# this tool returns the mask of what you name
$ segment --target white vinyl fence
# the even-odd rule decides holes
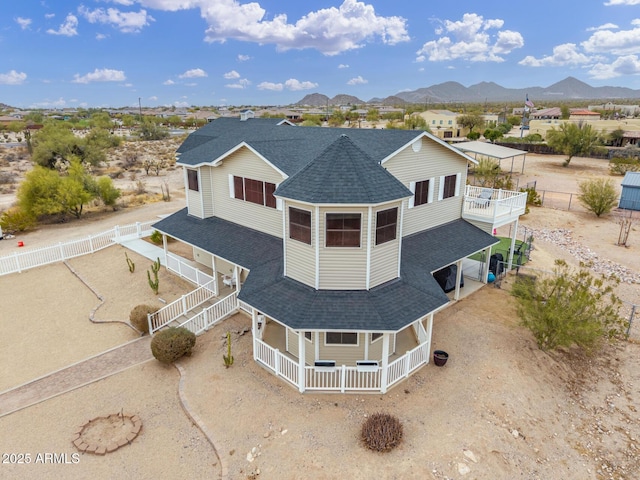
[[[68,259],[92,253],[108,247],[128,238],[142,238],[148,236],[152,233],[151,225],[158,220],[151,221],[123,226],[117,226],[107,231],[80,239],[40,248],[21,251],[8,256],[0,257],[0,275],[5,275],[13,273],[19,273],[25,270],[53,263],[64,261]]]

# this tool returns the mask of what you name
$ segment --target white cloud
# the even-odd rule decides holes
[[[608,0],[610,1],[604,3],[605,6],[630,5],[631,6],[636,5],[640,5],[640,0]]]
[[[40,102],[34,103],[29,106],[29,108],[60,108],[65,107],[68,103],[64,100],[65,99],[61,97],[57,100],[51,101],[47,100]]]
[[[188,70],[182,74],[179,75],[179,78],[197,78],[208,77],[207,73],[203,70],[199,68],[195,68],[197,69],[192,69]]]
[[[595,79],[608,79],[626,75],[640,75],[640,60],[637,55],[627,55],[618,58],[610,64],[600,63],[595,64],[588,73]]]
[[[239,89],[244,89],[248,87],[251,83],[248,79],[244,78],[246,79],[240,79],[235,83],[231,84],[227,84],[224,86],[228,88]]]
[[[98,23],[111,25],[124,33],[132,33],[141,31],[142,28],[151,24],[149,23],[156,20],[146,13],[148,12],[142,9],[138,12],[121,12],[120,10],[113,8],[104,9],[98,8],[94,10],[90,10],[81,4],[77,11],[91,23]]]
[[[235,79],[240,78],[240,74],[237,71],[233,70],[224,74],[223,77],[226,79]]]
[[[358,76],[351,79],[347,82],[347,85],[351,85],[351,86],[355,85],[359,85],[368,83],[368,80],[364,79],[362,76]]]
[[[20,26],[22,30],[28,29],[32,22],[33,21],[29,18],[17,17],[15,20]]]
[[[50,19],[55,17],[55,14],[53,13],[47,13],[49,14],[45,14],[45,18],[48,19]]]
[[[553,47],[553,54],[539,59],[529,55],[519,62],[520,65],[534,67],[557,66],[575,66],[588,64],[593,62],[594,59],[578,51],[576,44],[571,43],[567,43]]]
[[[611,23],[607,23],[602,25],[594,27],[587,28],[586,31],[592,31],[605,30],[618,29],[619,27],[618,25]]]
[[[164,82],[163,81],[163,85],[173,85],[176,83],[173,80],[169,79]]]
[[[289,90],[294,91],[309,90],[318,87],[318,84],[310,81],[300,81],[296,79],[289,79],[284,82],[284,86]]]
[[[46,32],[50,34],[57,35],[70,36],[68,37],[74,36],[78,34],[76,29],[78,24],[78,20],[76,16],[70,13],[66,17],[64,23],[60,25],[59,30],[48,29]]]
[[[92,72],[88,73],[83,76],[79,76],[81,75],[75,73],[73,83],[77,83],[86,84],[93,82],[115,82],[124,81],[126,77],[123,71],[119,70],[107,69],[96,69]]]
[[[250,60],[251,57],[248,55],[239,54],[237,57],[238,61],[242,62]]]
[[[416,53],[416,62],[420,62],[426,59],[430,61],[446,61],[458,59],[463,59],[475,62],[504,62],[504,56],[523,46],[524,42],[522,35],[518,32],[507,30],[499,30],[504,25],[504,21],[500,19],[485,19],[480,15],[472,13],[465,13],[460,21],[444,20],[435,31],[437,35],[444,35],[437,39],[426,42]],[[493,36],[490,30],[498,30]]]
[[[150,8],[171,11],[199,7],[201,15],[208,24],[205,34],[205,40],[212,42],[224,42],[229,39],[265,44],[274,44],[280,52],[291,49],[315,49],[326,55],[335,55],[345,51],[361,48],[368,42],[378,39],[386,44],[393,45],[410,40],[405,19],[398,16],[385,17],[376,14],[374,6],[357,0],[344,0],[340,6],[319,9],[308,13],[291,24],[286,14],[268,12],[255,1],[242,4],[236,0],[137,0],[141,4]]]
[[[278,91],[282,91],[284,87],[282,83],[263,82],[257,85],[257,89],[263,90]]]
[[[632,29],[615,31],[607,30],[599,30],[592,34],[589,39],[580,44],[587,53],[598,53],[618,55],[628,55],[640,52],[640,23],[636,22],[631,23],[637,27]]]
[[[19,72],[12,70],[7,73],[0,73],[0,84],[9,85],[19,85],[23,83],[27,78],[27,74],[23,72]]]
[[[153,101],[157,101],[158,99],[158,97],[156,96],[150,96],[148,99],[148,100]]]
[[[95,38],[97,39],[95,40],[103,40],[107,38],[107,35],[99,33],[97,33]]]
[[[349,65],[347,64],[339,64],[338,67],[338,69],[344,69],[349,68]]]

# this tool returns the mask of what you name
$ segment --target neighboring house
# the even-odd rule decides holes
[[[626,173],[621,184],[622,190],[619,202],[618,208],[630,210],[640,211],[640,172],[626,172]]]
[[[587,121],[592,120],[600,120],[601,116],[600,113],[596,112],[586,109],[570,109],[570,115],[569,120],[583,120]]]
[[[451,297],[458,300],[467,256],[487,250],[498,241],[490,233],[494,227],[516,222],[525,209],[526,193],[495,191],[466,187],[467,164],[475,160],[425,131],[297,127],[284,120],[219,118],[191,134],[178,150],[178,164],[184,168],[187,207],[153,225],[162,234],[191,245],[195,261],[214,278],[209,288],[218,293],[225,285],[234,287],[228,303],[252,315],[254,360],[302,391],[384,391],[430,361],[433,315],[451,301],[433,274],[446,268],[450,271]],[[484,262],[472,264],[477,278],[485,284],[489,265],[489,254]]]
[[[425,119],[425,120],[431,132],[439,138],[444,139],[465,136],[468,132],[468,130],[461,127],[457,124],[457,113],[446,110],[427,110],[419,114]]]
[[[562,113],[560,107],[553,107],[549,108],[538,110],[534,112],[530,113],[530,120],[560,120],[562,117]]]

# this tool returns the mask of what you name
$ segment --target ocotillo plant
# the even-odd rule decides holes
[[[158,273],[160,269],[161,263],[158,257],[157,260],[152,264],[151,269],[154,275],[154,279],[152,281],[151,275],[149,271],[147,271],[148,281],[151,288],[157,296],[159,289],[159,282]]]
[[[234,358],[231,354],[231,336],[230,332],[227,332],[227,355],[223,355],[223,357],[224,363],[226,368],[229,368],[234,362]]]

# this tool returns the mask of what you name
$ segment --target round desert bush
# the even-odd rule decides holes
[[[189,355],[196,342],[196,337],[194,333],[183,327],[170,327],[160,331],[153,336],[151,343],[151,350],[154,357],[161,362],[168,364],[172,363],[185,355]]]
[[[148,334],[149,332],[148,318],[147,315],[156,312],[160,308],[150,305],[142,304],[134,307],[130,314],[130,323],[138,330],[144,334]]]
[[[391,450],[400,444],[403,434],[403,428],[401,423],[398,418],[392,415],[384,413],[373,413],[363,424],[361,432],[361,437],[366,447],[372,450],[383,452]]]
[[[158,244],[162,244],[162,235],[158,230],[154,230],[150,236],[150,240],[154,243],[160,245]]]

